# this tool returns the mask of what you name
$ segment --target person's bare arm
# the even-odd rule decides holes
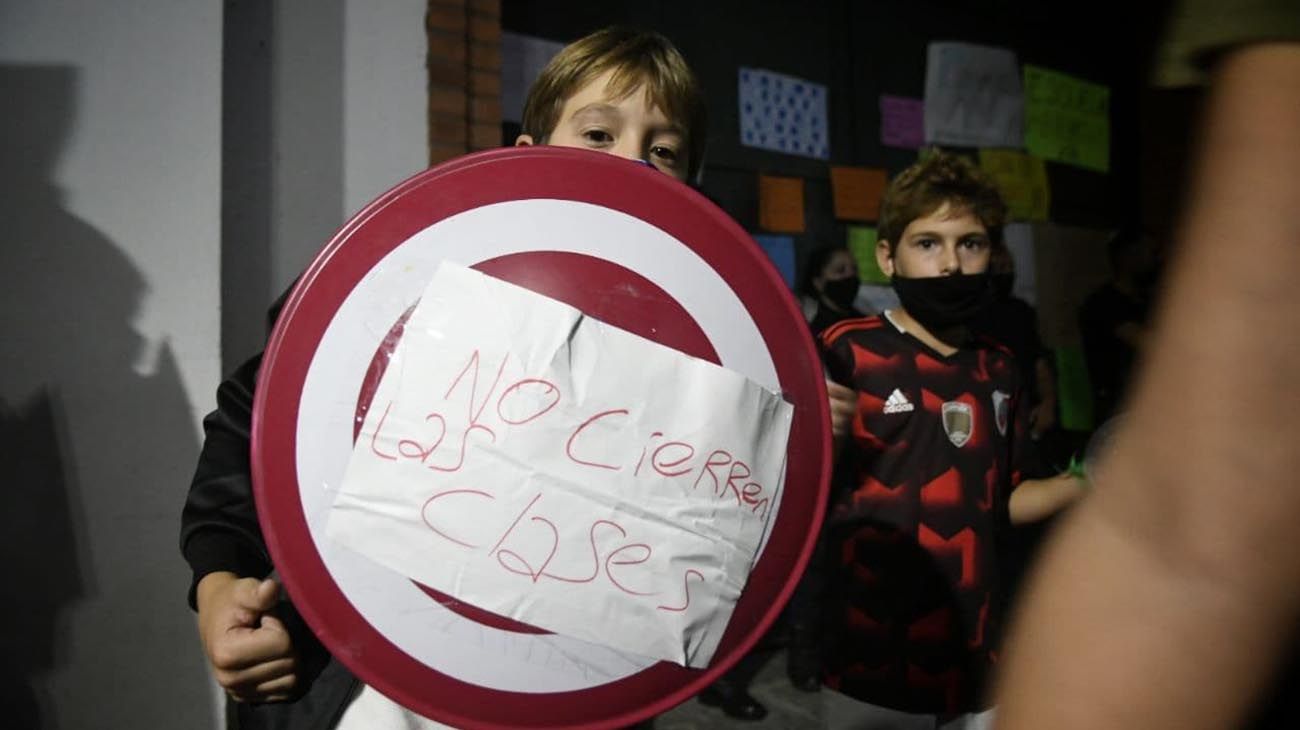
[[[1028,479],[1021,482],[1012,493],[1009,500],[1009,514],[1011,523],[1019,525],[1041,521],[1055,514],[1078,500],[1087,489],[1083,480],[1068,473],[1063,473],[1052,477],[1041,479]]]
[[[1294,545],[1296,516],[1300,514],[1300,385],[1300,286],[1300,44],[1269,44],[1240,49],[1221,60],[1208,106],[1202,156],[1169,285],[1129,416],[1093,483],[1096,491],[1071,516],[1040,564],[1025,605],[1011,632],[997,698],[1001,730],[1127,728],[1190,730],[1235,727],[1279,657],[1300,612],[1300,552]]]

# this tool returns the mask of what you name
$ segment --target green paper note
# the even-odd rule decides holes
[[[859,278],[863,283],[884,284],[889,284],[889,277],[881,271],[876,259],[877,229],[873,227],[863,226],[847,226],[847,246],[855,258],[858,268]]]
[[[1058,387],[1058,403],[1062,429],[1074,431],[1089,431],[1094,427],[1093,399],[1082,348],[1065,346],[1056,348],[1055,353]]]
[[[1107,172],[1109,168],[1109,144],[1110,136],[1109,113],[1110,91],[1107,87],[1052,70],[1027,64],[1024,68],[1024,97],[1025,103],[1024,136],[1025,146],[1029,153],[1046,159],[1069,164],[1100,172]]]

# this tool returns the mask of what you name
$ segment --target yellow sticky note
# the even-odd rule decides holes
[[[759,226],[766,231],[782,233],[802,233],[805,229],[804,200],[804,180],[799,178],[759,175]]]
[[[1004,149],[979,149],[979,166],[994,179],[1007,205],[1010,219],[1015,220],[1046,221],[1048,217],[1050,206],[1050,189],[1044,161],[1037,157],[1014,150]]]
[[[887,182],[886,173],[884,169],[840,166],[833,166],[830,171],[832,187],[834,212],[835,217],[840,220],[873,221],[878,219],[881,199]]]

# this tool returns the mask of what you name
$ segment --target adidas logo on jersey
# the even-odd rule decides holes
[[[895,388],[884,404],[883,413],[888,414],[910,412],[914,410],[914,406],[899,389]]]

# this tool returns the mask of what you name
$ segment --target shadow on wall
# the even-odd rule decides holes
[[[179,511],[199,448],[195,425],[170,347],[163,343],[153,363],[139,364],[145,341],[132,327],[148,285],[123,251],[92,226],[69,211],[51,178],[74,120],[78,70],[69,66],[0,65],[0,94],[10,112],[0,116],[0,291],[0,475],[0,552],[7,569],[5,599],[0,602],[0,712],[9,728],[126,727],[214,727],[211,690],[184,598],[189,578],[176,549]],[[134,214],[148,217],[151,201],[136,201]],[[111,199],[114,190],[94,191],[98,199]],[[112,140],[88,139],[87,144],[111,144]],[[145,173],[123,169],[122,177]]]

